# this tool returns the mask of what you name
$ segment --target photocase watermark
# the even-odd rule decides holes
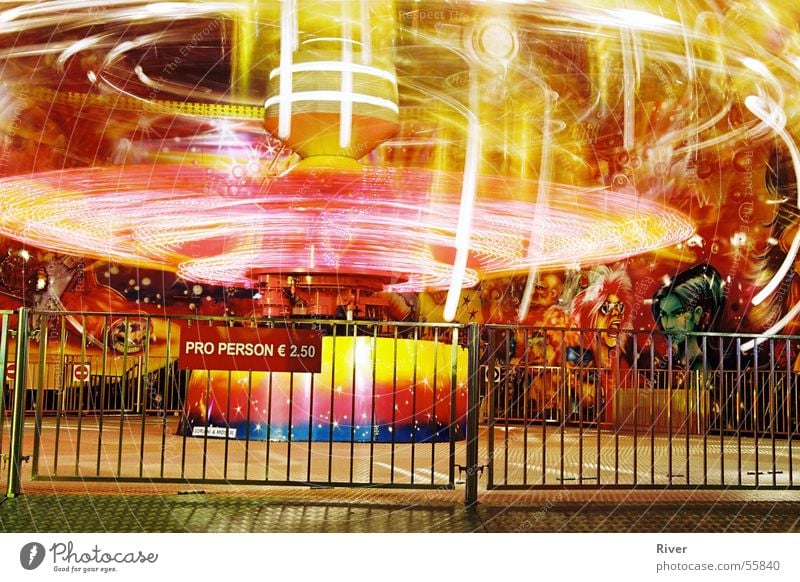
[[[453,22],[465,22],[469,20],[469,16],[460,10],[452,9],[413,9],[415,10],[400,11],[398,15],[400,21],[404,22],[409,21],[423,21],[427,20]]]
[[[44,560],[46,554],[44,546],[37,542],[30,542],[23,546],[20,552],[20,565],[26,570],[34,570],[40,566]]]
[[[539,523],[547,516],[548,512],[558,504],[566,500],[567,498],[567,491],[561,491],[553,498],[548,499],[545,504],[541,506],[539,510],[529,514],[524,522],[523,522],[515,529],[515,533],[526,533],[536,529]]]
[[[88,549],[76,547],[72,541],[53,543],[47,550],[44,545],[38,542],[29,542],[20,549],[20,566],[26,570],[34,570],[42,566],[50,568],[55,572],[66,573],[110,573],[119,572],[124,566],[155,564],[159,557],[158,553],[144,551],[140,549],[127,550],[101,548],[97,543]]]

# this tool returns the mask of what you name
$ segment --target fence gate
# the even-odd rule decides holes
[[[32,313],[22,308],[13,318],[19,320],[19,335],[1,347],[22,363],[13,386],[4,386],[4,448],[13,436],[24,460],[9,478],[7,489],[12,496],[19,491],[20,474],[37,480],[130,481],[197,483],[416,488],[454,490],[465,453],[468,370],[468,329],[461,325],[447,325],[315,320],[263,320],[205,317],[152,318],[148,315],[56,312]],[[222,338],[219,349],[262,354],[321,350],[320,367],[314,372],[241,370],[187,368],[180,352],[187,349],[187,338],[206,337],[208,333]],[[314,345],[271,345],[270,329],[317,338]],[[205,342],[188,342],[190,350],[207,350]],[[3,314],[3,325],[12,325],[12,313]],[[5,428],[19,421],[17,431]]]
[[[481,416],[486,425],[487,489],[582,488],[797,488],[800,479],[793,476],[800,462],[794,441],[798,433],[798,389],[797,382],[798,338],[691,334],[678,343],[658,332],[620,332],[617,336],[626,340],[601,361],[603,330],[579,330],[485,325],[479,378],[481,386]],[[690,342],[697,342],[701,355],[687,364],[681,358]]]

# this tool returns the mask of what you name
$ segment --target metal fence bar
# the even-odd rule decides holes
[[[268,386],[267,409],[267,425],[266,430],[267,434],[265,452],[265,480],[269,481],[270,465],[270,445],[272,441],[272,418],[274,386],[273,385],[274,374],[271,372],[268,373]],[[331,409],[331,418],[333,414],[333,406]]]
[[[570,414],[575,414],[577,406],[578,428],[578,473],[577,480],[580,485],[584,480],[583,472],[584,464],[584,420],[583,409],[581,401],[582,389],[580,385],[585,373],[583,357],[579,359],[577,372],[573,371],[570,375],[573,384],[572,388],[575,393],[570,395]],[[580,330],[578,344],[580,350],[583,354],[584,338],[585,330]]]
[[[315,419],[314,414],[315,379],[315,375],[312,374],[310,380],[310,384],[308,410],[308,440],[306,464],[306,482],[312,482],[312,465],[313,461],[312,454],[312,447],[311,445]],[[372,467],[370,467],[370,481],[371,479]],[[373,379],[374,377],[374,363],[373,365]],[[372,454],[370,454],[371,464],[372,462]],[[373,401],[373,412],[374,410],[374,399]],[[374,389],[373,391],[373,399],[374,397]]]
[[[487,428],[489,459],[487,472],[488,488],[492,490],[495,486],[495,437],[494,432],[496,424],[496,382],[495,382],[497,366],[497,329],[489,328],[489,357],[485,382],[486,382],[486,393],[485,397],[488,403],[488,424]]]
[[[741,413],[741,382],[742,378],[741,355],[741,342],[737,337],[736,364],[737,381],[736,388],[736,428],[737,450],[737,483],[740,487],[742,483],[742,426],[745,420]]]
[[[100,402],[100,409],[98,421],[98,433],[96,463],[96,476],[99,477],[100,473],[101,460],[103,440],[104,414],[106,405],[107,389],[107,376],[106,372],[109,325],[109,317],[105,316],[103,320],[102,332],[103,336],[102,343],[101,369]]]
[[[434,344],[433,348],[434,352],[433,371],[432,402],[432,418],[435,423],[436,419],[436,411],[438,380],[438,359],[439,337],[439,328],[434,329]],[[435,466],[436,440],[431,437],[430,450],[431,459],[430,464],[430,484],[433,485],[435,481],[435,474],[434,470]],[[373,389],[373,404],[375,395]],[[373,381],[374,379],[374,366],[373,368]]]
[[[412,393],[411,397],[412,405],[412,411],[411,436],[410,440],[413,445],[417,445],[417,410],[418,378],[418,364],[419,334],[419,328],[415,328],[412,362],[412,374],[411,387]],[[411,458],[409,471],[410,475],[410,482],[413,486],[415,482],[416,452],[418,447],[412,446],[410,453]]]
[[[65,369],[67,365],[65,361],[66,327],[66,319],[62,317],[60,326],[58,356],[58,364],[61,369],[61,376],[60,380],[57,384],[55,442],[55,451],[53,463],[53,473],[58,474],[59,448],[62,423],[64,416],[64,403],[66,388]],[[33,470],[35,475],[38,475],[39,443],[41,439],[37,438],[34,441],[34,453]],[[39,374],[42,379],[44,370],[44,364],[46,357],[46,350],[40,347],[39,360]],[[74,469],[75,476],[78,474],[77,458]],[[40,323],[40,339],[43,330]],[[46,348],[46,342],[41,346]]]
[[[547,410],[551,408],[550,404],[539,404],[539,398],[537,398],[537,409],[536,413],[541,419],[541,433],[540,437],[541,443],[541,476],[540,485],[546,485],[547,457],[547,424],[546,422]],[[544,386],[548,379],[545,372],[541,370],[537,370],[535,379],[531,377],[531,386],[529,389],[533,389],[532,382],[539,381],[539,385]],[[548,363],[548,348],[552,349],[548,344],[546,338],[543,338],[543,361]],[[527,448],[527,442],[528,438],[526,433],[525,443]]]
[[[673,354],[674,346],[670,338],[668,342],[667,356],[668,360],[667,383],[667,406],[666,410],[668,434],[668,459],[667,476],[669,485],[673,485],[673,422],[672,415],[673,387],[675,379]]]
[[[355,457],[355,439],[357,386],[357,375],[358,363],[357,359],[358,349],[358,326],[352,323],[352,335],[353,339],[352,354],[352,369],[350,383],[350,398],[351,402],[349,419],[350,429],[349,468],[349,480],[353,482]],[[414,366],[414,378],[413,382],[414,396],[416,398],[416,351],[415,349]],[[414,461],[412,455],[411,470],[412,483],[413,483],[414,473]],[[416,419],[416,409],[414,408],[414,416]]]
[[[246,418],[246,426],[248,427],[245,433],[244,460],[243,476],[246,481],[248,478],[251,439],[250,438],[250,426],[252,399],[252,392],[253,374],[252,370],[248,370],[247,385],[247,409],[245,414]]]
[[[172,384],[172,367],[170,358],[171,344],[171,322],[167,319],[166,333],[165,356],[164,379],[162,399],[162,409],[159,411],[161,422],[160,462],[159,467],[159,477],[164,478],[166,446],[167,420],[168,396],[171,393],[170,388]],[[248,393],[248,416],[251,401]],[[245,480],[247,477],[247,464],[245,464]]]
[[[226,423],[223,428],[225,429],[224,436],[224,450],[223,473],[223,478],[228,479],[229,456],[230,446],[230,429],[229,425],[231,416],[230,412],[231,394],[232,370],[227,370],[226,395]]]
[[[562,378],[561,380],[563,388],[559,390],[561,395],[559,408],[560,412],[559,425],[559,436],[560,440],[559,459],[559,476],[558,481],[561,486],[565,481],[565,461],[566,457],[565,444],[565,435],[566,437],[565,425],[570,409],[569,376],[566,368],[567,364],[566,355],[566,340],[565,335],[562,331],[561,338],[561,360]],[[546,471],[546,461],[545,461],[543,470]]]
[[[751,417],[753,420],[753,448],[755,460],[755,469],[756,487],[758,487],[760,469],[758,459],[758,440],[759,420],[761,416],[761,412],[759,404],[761,403],[760,376],[758,372],[758,355],[759,349],[757,345],[753,350],[753,413]]]
[[[720,354],[718,370],[720,374],[720,387],[721,393],[719,398],[720,402],[719,423],[720,466],[720,482],[721,486],[725,486],[725,433],[729,406],[729,402],[732,395],[727,393],[726,376],[722,374],[724,354],[725,352],[722,337],[719,338],[720,350]]]
[[[392,407],[391,411],[390,464],[389,470],[390,472],[390,484],[394,484],[395,474],[396,451],[397,415],[397,366],[395,366],[392,373]],[[396,325],[393,331],[393,361],[397,363],[398,357],[398,330]],[[332,364],[335,365],[335,357]]]
[[[651,378],[651,388],[649,396],[649,421],[648,430],[650,434],[650,484],[655,486],[655,435],[656,431],[655,422],[655,394],[654,390],[655,376],[654,366],[655,358],[654,339],[652,334],[649,335],[649,355]]]
[[[506,328],[503,338],[504,347],[503,351],[504,355],[504,373],[502,378],[503,384],[502,403],[504,423],[503,442],[504,474],[504,485],[508,485],[509,467],[509,439],[510,429],[509,413],[510,407],[509,399],[510,389],[509,384],[512,376],[510,364],[510,360],[512,356],[511,339],[512,332]]]
[[[456,448],[457,408],[458,380],[458,366],[459,328],[454,328],[451,339],[450,354],[450,398],[448,436],[449,447],[448,450],[448,479],[447,488],[453,488],[455,484]],[[477,376],[471,384],[468,377],[467,390],[475,392],[476,398],[480,399],[480,378]],[[478,338],[478,352],[480,349],[480,338]],[[479,410],[475,412],[479,415]]]
[[[122,373],[121,377],[120,390],[119,426],[118,433],[117,468],[116,475],[121,477],[122,471],[122,460],[125,420],[125,414],[127,407],[126,400],[128,385],[127,367],[128,355],[128,331],[130,328],[130,320],[128,316],[125,316],[124,320]]]
[[[792,441],[795,430],[792,421],[792,402],[791,395],[796,384],[792,375],[792,365],[793,361],[790,341],[787,337],[785,340],[786,367],[785,372],[786,382],[785,411],[786,417],[787,433],[788,468],[789,486],[793,487],[794,483],[793,474],[793,460]]]
[[[140,360],[139,368],[138,372],[139,380],[138,384],[140,397],[140,423],[139,462],[139,476],[143,477],[144,472],[145,442],[145,431],[147,416],[148,406],[150,398],[149,385],[147,388],[147,394],[144,393],[141,379],[144,377],[149,383],[150,375],[150,354],[149,350],[150,346],[151,324],[151,320],[148,316],[145,320],[145,334],[144,353],[143,360]]]
[[[3,449],[3,443],[4,427],[6,411],[6,399],[10,392],[7,388],[8,370],[8,338],[11,332],[9,324],[10,313],[3,310],[0,314],[0,374],[2,374],[2,384],[0,384],[0,454]]]
[[[528,393],[532,379],[529,373],[529,361],[530,357],[529,340],[529,329],[521,329],[524,349],[521,361],[521,388],[518,396],[522,401],[523,437],[523,459],[528,460],[528,433],[530,422],[530,414],[528,408]],[[528,479],[529,465],[525,461],[523,468],[523,485],[528,485]]]
[[[621,348],[616,348],[614,360],[612,363],[614,370],[614,381],[611,388],[612,392],[612,419],[617,418],[619,413],[618,410],[618,403],[617,392],[621,387],[619,386],[621,378],[620,357],[621,359]],[[614,484],[619,485],[620,462],[619,453],[619,430],[614,430]],[[598,439],[598,466],[599,468],[600,448],[600,443]],[[598,472],[598,484],[600,483],[599,474]]]
[[[41,436],[42,430],[42,416],[44,392],[44,385],[47,339],[47,329],[44,315],[39,315],[38,320],[39,356],[36,371],[36,385],[35,390],[31,390],[32,403],[34,408],[34,438],[32,458],[32,478],[36,479],[38,475]],[[57,419],[55,453],[53,465],[53,471],[57,474],[58,462],[58,451],[60,432],[62,390],[58,390],[56,400],[56,409]],[[23,392],[27,394],[27,382]],[[23,366],[28,367],[28,363],[24,362]]]
[[[294,400],[294,373],[292,372],[289,376],[288,422],[287,435],[286,475],[285,479],[288,483],[292,481],[291,474],[291,467],[293,444],[293,422],[294,420],[293,415],[295,403]],[[350,478],[352,481],[352,453],[351,456],[351,473]]]
[[[590,378],[593,388],[595,396],[593,406],[588,409],[589,423],[588,428],[590,432],[593,428],[594,445],[597,453],[593,461],[596,467],[593,475],[585,477],[586,479],[595,481],[599,483],[600,479],[601,459],[600,461],[601,441],[601,429],[606,413],[606,403],[603,391],[603,382],[608,379],[603,377],[608,371],[599,369],[599,362],[594,362],[595,367],[589,374],[594,374],[594,378]]]
[[[75,463],[75,475],[77,476],[80,471],[79,467],[81,450],[81,440],[83,423],[84,387],[87,385],[81,375],[76,382],[78,393],[77,413],[78,419],[76,440]],[[87,364],[86,347],[86,317],[81,315],[81,329],[85,330],[81,335],[80,360],[76,366],[81,366],[80,370],[85,370],[84,366]],[[75,371],[78,367],[74,367],[71,376],[70,381],[75,377]],[[60,361],[64,361],[60,354]],[[64,375],[62,371],[62,379]],[[86,380],[89,380],[87,375]]]
[[[478,440],[479,422],[479,402],[478,379],[480,359],[480,331],[476,322],[468,325],[468,392],[466,458],[466,464],[467,470],[465,492],[465,505],[474,506],[478,500],[478,460],[479,444]]]
[[[633,374],[632,378],[634,383],[633,387],[634,391],[633,416],[633,450],[632,454],[633,474],[633,485],[638,485],[638,453],[639,443],[638,439],[639,413],[639,402],[641,381],[638,374],[638,358],[634,358],[633,363]],[[638,338],[637,334],[633,334],[632,338],[633,346],[633,353],[638,355]],[[615,433],[619,436],[619,429]]]
[[[698,394],[705,393],[706,388],[709,384],[708,375],[709,377],[708,367],[707,348],[708,350],[707,337],[702,337],[702,382],[698,389]],[[702,428],[702,442],[703,446],[702,461],[703,485],[708,486],[708,424]],[[704,418],[710,418],[710,415],[705,410]],[[688,453],[689,440],[687,435],[687,457]],[[704,397],[701,401],[704,405],[706,401]],[[698,430],[700,427],[699,418],[698,420]],[[687,477],[689,470],[687,466]]]
[[[12,412],[7,485],[6,497],[13,498],[19,495],[21,482],[21,471],[24,417],[24,408],[26,384],[26,376],[28,357],[28,327],[30,315],[30,310],[26,308],[19,308],[18,313],[18,320],[16,340],[16,351],[15,356],[16,372],[14,378],[14,396]]]
[[[776,452],[775,431],[776,409],[775,387],[776,385],[774,373],[775,371],[775,359],[774,342],[770,341],[769,344],[770,353],[769,366],[769,390],[768,397],[769,401],[768,405],[769,413],[769,426],[771,450],[771,466],[772,482],[773,486],[777,486],[777,471]]]
[[[698,376],[698,371],[692,370],[687,372],[687,376],[689,380],[684,386],[684,418],[682,423],[682,427],[685,432],[685,451],[684,456],[685,464],[684,468],[686,485],[690,485],[690,436],[692,424],[692,416],[693,418],[690,395],[693,389],[699,396],[700,390],[700,383],[703,379],[702,375]],[[703,374],[701,369],[700,374]]]

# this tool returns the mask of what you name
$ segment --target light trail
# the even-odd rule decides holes
[[[235,193],[207,188],[210,183],[224,183],[230,174],[192,167],[143,165],[60,171],[0,180],[0,233],[39,247],[71,254],[161,266],[187,273],[200,282],[247,281],[249,270],[293,272],[311,270],[309,248],[315,248],[313,271],[407,276],[412,283],[404,287],[449,286],[453,271],[446,257],[455,250],[452,241],[458,238],[462,201],[460,176],[415,169],[374,172],[367,169],[359,180],[329,172],[326,176],[296,173],[240,186]],[[534,211],[535,202],[514,201],[492,193],[524,188],[536,190],[537,182],[484,177],[477,181],[471,240],[463,281],[474,285],[477,276],[495,276],[536,268],[558,268],[578,262],[601,263],[676,243],[692,235],[693,227],[684,217],[657,204],[614,192],[549,186],[549,204],[538,209],[542,252],[527,253],[529,217]],[[437,179],[441,187],[434,202],[430,197],[430,184]],[[635,201],[639,208],[635,220],[630,217],[629,209]],[[429,210],[422,216],[418,211],[421,206]],[[583,216],[578,225],[573,218]]]

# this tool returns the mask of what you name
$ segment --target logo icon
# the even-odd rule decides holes
[[[33,570],[40,566],[44,559],[46,554],[44,546],[37,542],[30,542],[23,546],[20,552],[20,562],[23,568],[27,570]]]

